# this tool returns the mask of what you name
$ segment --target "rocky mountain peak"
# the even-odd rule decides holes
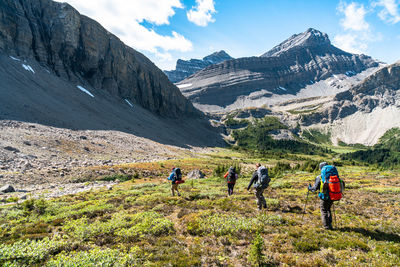
[[[185,96],[189,98],[196,107],[208,112],[218,112],[241,108],[275,104],[284,101],[299,97],[303,94],[317,95],[322,96],[328,94],[332,95],[339,91],[344,91],[346,86],[330,83],[318,83],[339,75],[343,75],[348,78],[357,75],[366,70],[378,66],[379,62],[365,55],[357,55],[346,52],[332,45],[327,34],[311,28],[306,31],[292,36],[262,56],[241,58],[229,60],[223,63],[215,64],[201,70],[177,84]]]
[[[176,83],[181,81],[199,71],[211,65],[220,63],[227,60],[234,59],[223,50],[212,53],[202,59],[193,59],[187,60],[177,59],[176,70],[167,71],[163,71],[168,77],[170,81]]]
[[[332,46],[330,41],[328,35],[317,30],[312,28],[310,28],[304,32],[299,34],[295,34],[283,42],[273,48],[269,51],[262,55],[262,57],[278,56],[282,54],[295,49],[308,48],[315,48],[324,47],[331,48]]]
[[[208,61],[212,63],[212,64],[216,64],[222,62],[226,60],[233,59],[232,57],[223,50],[220,51],[216,52],[215,52],[210,55],[207,56],[203,58],[204,61]]]

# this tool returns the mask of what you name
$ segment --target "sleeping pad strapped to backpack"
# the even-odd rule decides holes
[[[329,199],[333,201],[337,201],[341,199],[344,186],[344,185],[343,181],[339,178],[339,175],[337,170],[335,166],[329,165],[327,165],[322,168],[321,173],[321,183],[319,197],[324,200]]]

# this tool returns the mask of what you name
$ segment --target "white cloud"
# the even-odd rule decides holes
[[[215,22],[215,20],[212,16],[216,11],[214,5],[214,0],[196,0],[197,5],[187,12],[187,16],[188,20],[199,26],[206,26],[211,22]]]
[[[381,33],[374,33],[374,34],[370,31],[357,32],[353,31],[351,32],[347,31],[347,32],[340,34],[336,35],[333,40],[333,44],[338,47],[347,52],[358,54],[368,54],[368,49],[370,43],[382,41],[384,38]]]
[[[360,39],[358,35],[348,33],[346,34],[340,34],[335,36],[333,42],[336,46],[347,52],[358,54],[366,53],[365,52],[368,47],[366,43]]]
[[[368,30],[370,26],[369,25],[365,20],[365,16],[367,12],[363,4],[359,4],[355,2],[353,2],[349,4],[342,2],[341,2],[338,7],[338,11],[344,14],[346,16],[341,20],[341,24],[345,30],[352,30],[359,31]]]
[[[380,0],[378,1],[373,3],[372,6],[375,7],[379,6],[384,8],[378,13],[379,18],[386,22],[394,24],[400,22],[400,10],[399,12],[400,1],[392,0]]]
[[[174,51],[185,52],[193,50],[193,43],[180,34],[173,31],[171,35],[162,35],[140,24],[145,21],[155,25],[162,25],[169,24],[169,18],[175,15],[174,8],[184,8],[180,0],[128,0],[130,1],[122,0],[60,0],[60,1],[69,3],[80,12],[88,16],[102,24],[105,28],[119,37],[126,44],[138,50],[150,52],[162,60],[173,60],[168,51]]]
[[[334,45],[348,52],[359,54],[368,54],[369,43],[380,41],[384,38],[381,33],[375,31],[365,19],[368,12],[362,3],[361,4],[354,2],[349,3],[341,2],[338,6],[338,11],[344,14],[344,18],[340,22],[343,29],[343,32],[335,36],[333,40]]]

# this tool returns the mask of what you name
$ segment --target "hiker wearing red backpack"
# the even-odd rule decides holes
[[[237,179],[238,177],[238,173],[237,175],[235,167],[231,166],[228,171],[223,177],[227,179],[228,191],[228,196],[231,196],[233,194],[233,190]]]
[[[321,219],[322,219],[323,227],[326,229],[332,230],[332,215],[331,208],[334,201],[339,201],[342,197],[342,192],[344,188],[344,183],[339,177],[338,171],[335,166],[329,165],[325,162],[319,163],[319,168],[321,171],[321,175],[317,176],[315,182],[314,186],[309,185],[308,188],[309,191],[314,192],[319,191],[318,195],[320,199]]]
[[[181,195],[178,188],[179,184],[184,182],[184,180],[182,180],[182,174],[180,168],[175,168],[174,166],[170,175],[167,179],[171,181],[171,188],[172,196],[175,196],[175,191],[176,191],[178,196],[182,196]]]
[[[247,190],[250,190],[251,186],[253,185],[257,202],[258,209],[262,211],[262,208],[266,209],[267,207],[266,201],[263,195],[264,190],[268,187],[270,180],[269,176],[268,175],[268,169],[260,164],[261,163],[257,163],[256,166],[256,170],[253,174],[252,178],[248,186]]]

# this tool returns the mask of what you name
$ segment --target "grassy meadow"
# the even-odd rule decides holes
[[[400,266],[400,173],[393,171],[380,171],[358,166],[341,165],[338,169],[347,186],[343,199],[335,205],[336,216],[333,231],[323,230],[320,219],[319,203],[316,194],[310,194],[306,212],[303,216],[308,184],[313,182],[317,174],[305,157],[294,160],[253,158],[244,152],[221,150],[217,153],[200,155],[196,158],[191,158],[154,163],[127,164],[118,166],[122,170],[134,170],[142,174],[132,177],[112,188],[69,195],[54,199],[37,199],[0,207],[0,266],[7,266]],[[246,191],[255,163],[260,161],[269,166],[272,179],[270,186],[264,193],[268,206],[267,210],[260,211],[256,208],[254,193]],[[180,166],[184,174],[195,168],[206,172],[208,179],[188,180],[180,187],[182,197],[171,197],[170,186],[166,179],[171,166]],[[241,172],[233,196],[227,197],[226,183],[217,170],[234,163],[240,166]]]

